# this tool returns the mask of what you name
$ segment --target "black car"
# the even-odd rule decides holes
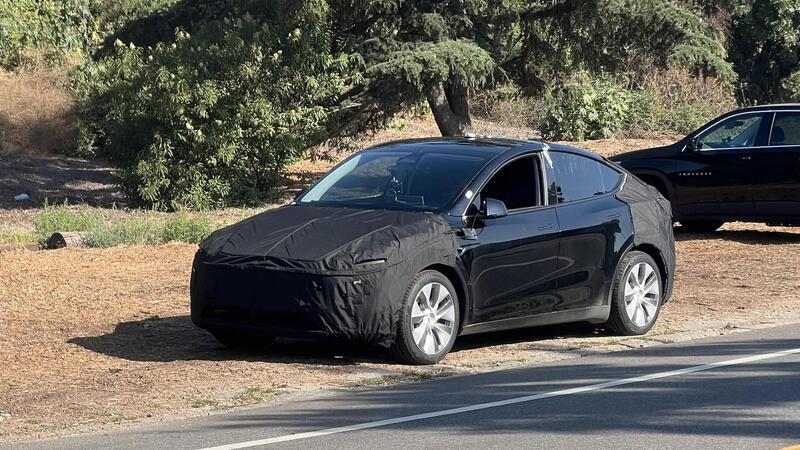
[[[714,231],[727,221],[765,222],[770,225],[800,226],[800,104],[779,104],[739,109],[718,117],[674,144],[664,147],[635,151],[610,158],[656,188],[672,202],[674,218],[689,231]]]
[[[388,346],[400,360],[414,364],[435,363],[448,353],[457,335],[575,321],[605,323],[613,332],[630,335],[647,333],[672,291],[675,257],[669,204],[657,191],[601,157],[576,148],[530,141],[464,138],[415,140],[378,145],[345,160],[287,206],[260,214],[214,233],[201,244],[191,272],[191,320],[229,346],[262,345],[275,336],[336,338]]]

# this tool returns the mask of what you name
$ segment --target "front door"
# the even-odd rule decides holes
[[[750,216],[754,214],[752,183],[754,147],[765,143],[769,129],[769,121],[765,120],[765,113],[753,113],[730,117],[702,132],[696,139],[695,149],[688,149],[677,156],[679,169],[675,181],[675,193],[680,215],[684,217],[708,218],[738,216]]]
[[[475,199],[476,206],[488,197],[504,202],[508,210],[508,216],[490,219],[478,220],[474,225],[478,239],[462,241],[462,258],[469,272],[469,280],[473,295],[472,321],[476,323],[529,316],[551,311],[554,302],[556,261],[559,227],[554,207],[543,206],[543,189],[541,185],[541,167],[538,157],[528,156],[512,161],[495,173]]]
[[[753,190],[754,204],[756,215],[768,219],[792,221],[800,219],[800,112],[779,112],[775,114],[769,138],[768,146],[759,148],[754,151],[752,158]]]

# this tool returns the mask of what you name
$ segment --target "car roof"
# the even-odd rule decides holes
[[[778,110],[789,109],[791,110],[800,109],[800,103],[778,103],[774,104],[767,104],[745,107],[737,109],[731,112],[741,113],[742,112],[748,112],[750,111],[755,112],[769,110]]]
[[[489,137],[441,137],[435,138],[410,139],[387,142],[365,149],[365,151],[396,151],[429,152],[465,154],[474,154],[477,156],[490,157],[506,153],[508,158],[521,153],[546,150],[551,150],[573,153],[588,157],[597,160],[603,160],[599,155],[583,149],[563,144],[547,143],[542,141]]]

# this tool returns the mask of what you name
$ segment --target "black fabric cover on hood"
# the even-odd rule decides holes
[[[199,326],[209,329],[246,326],[280,335],[323,335],[389,346],[393,340],[400,307],[411,277],[427,265],[438,263],[454,266],[457,252],[456,238],[449,224],[438,214],[414,211],[353,209],[294,205],[265,212],[214,233],[201,244],[194,263],[192,278],[192,319]]]
[[[642,182],[632,174],[628,174],[624,185],[617,195],[618,199],[628,204],[632,218],[634,230],[633,239],[636,246],[646,244],[651,245],[657,249],[661,255],[666,267],[667,277],[663,301],[667,301],[671,295],[675,271],[675,245],[670,202],[661,195],[657,189]]]

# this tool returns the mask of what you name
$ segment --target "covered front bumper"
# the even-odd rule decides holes
[[[358,341],[387,346],[393,342],[398,310],[403,293],[400,286],[405,286],[405,280],[388,279],[386,270],[354,275],[324,275],[285,270],[218,264],[204,261],[200,252],[193,265],[191,284],[191,313],[193,322],[200,327],[211,330],[240,330],[257,331],[277,336],[308,337],[325,337]]]

